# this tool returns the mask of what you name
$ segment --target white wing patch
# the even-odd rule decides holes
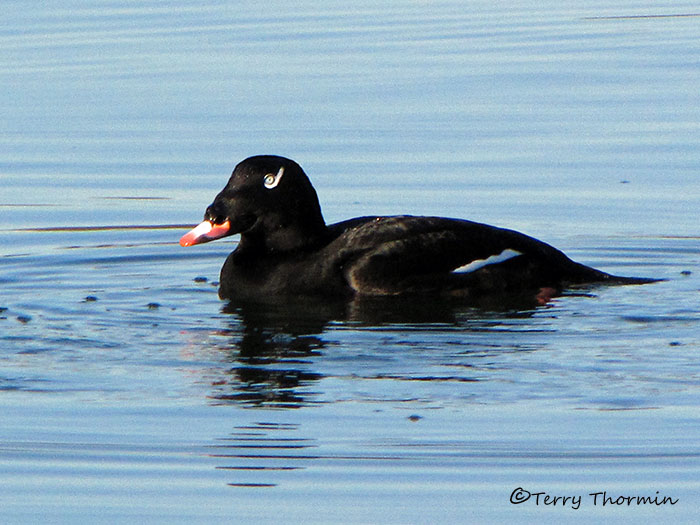
[[[485,259],[477,259],[463,266],[457,268],[452,272],[457,273],[468,273],[473,272],[486,266],[501,263],[523,254],[522,253],[512,249],[505,249],[499,254],[490,256]]]

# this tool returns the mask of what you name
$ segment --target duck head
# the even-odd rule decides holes
[[[190,246],[241,233],[241,243],[256,245],[268,251],[293,250],[316,241],[326,230],[325,224],[316,193],[304,171],[297,163],[284,157],[266,155],[247,158],[236,166],[227,184],[206,210],[203,222],[179,239],[182,246]]]

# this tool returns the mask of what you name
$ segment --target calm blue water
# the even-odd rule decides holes
[[[700,497],[699,223],[700,185],[700,11],[692,2],[589,2],[582,7],[558,3],[428,2],[353,3],[91,2],[71,1],[52,6],[22,1],[3,2],[0,35],[0,425],[0,511],[6,523],[142,522],[289,523],[640,522],[654,520],[694,524]],[[518,229],[560,247],[577,260],[617,274],[663,277],[665,282],[640,287],[602,288],[564,296],[533,312],[356,303],[341,309],[228,308],[216,298],[217,272],[236,240],[182,249],[176,241],[200,217],[239,160],[260,152],[290,156],[302,164],[316,187],[328,222],[365,214],[411,213],[461,217]],[[657,497],[663,504],[615,504],[620,497]],[[527,502],[510,503],[529,491]]]

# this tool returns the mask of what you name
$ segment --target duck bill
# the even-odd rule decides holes
[[[204,243],[227,236],[231,234],[231,228],[230,223],[228,220],[221,224],[214,224],[211,222],[205,220],[183,236],[181,238],[179,242],[181,246],[186,247]]]

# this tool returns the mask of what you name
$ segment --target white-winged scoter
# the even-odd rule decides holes
[[[373,216],[356,218],[329,225],[325,224],[316,192],[301,167],[292,160],[277,156],[253,156],[236,165],[228,183],[207,209],[202,223],[181,238],[181,246],[189,246],[236,234],[241,234],[239,245],[228,257],[221,271],[219,294],[222,299],[262,299],[272,296],[297,295],[335,297],[437,294],[467,299],[492,294],[533,294],[543,302],[565,288],[589,283],[644,284],[655,279],[614,276],[575,262],[550,245],[518,232],[465,220],[418,216]]]

